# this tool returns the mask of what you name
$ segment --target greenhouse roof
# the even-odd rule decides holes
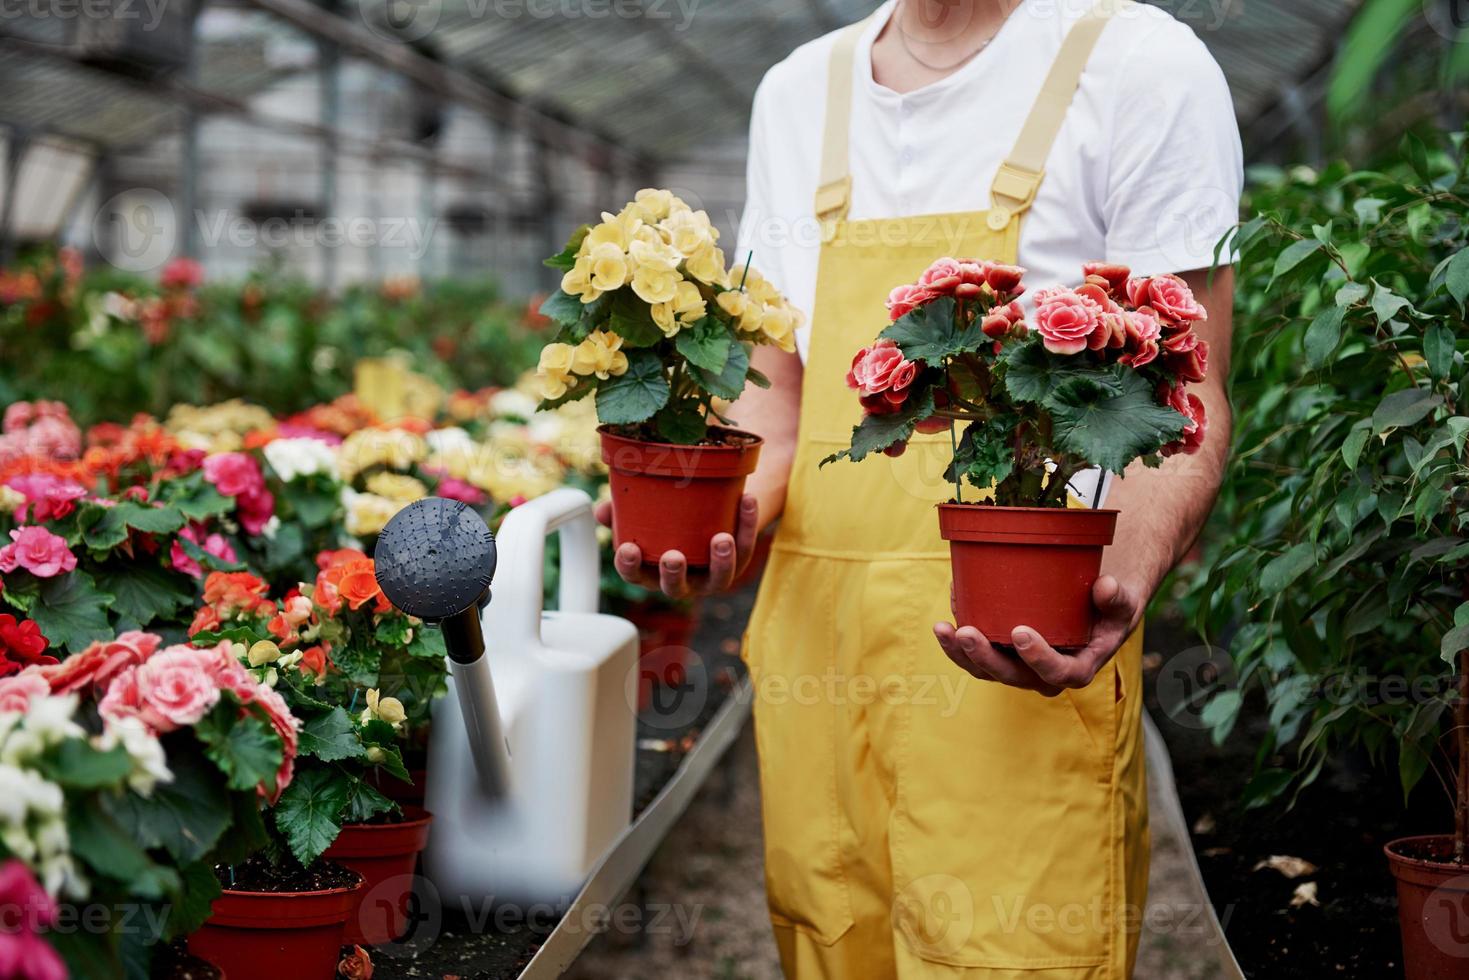
[[[649,158],[700,156],[741,145],[753,91],[767,68],[793,47],[875,9],[875,0],[456,0],[343,0],[339,38],[362,42],[351,53],[395,68],[410,62],[463,80],[512,123],[534,119]],[[130,145],[179,125],[189,104],[203,111],[249,112],[245,100],[285,75],[315,66],[315,51],[302,29],[320,21],[322,8],[305,0],[234,0],[222,5],[232,16],[230,30],[203,34],[193,75],[177,74],[162,80],[124,76],[106,67],[79,63],[68,48],[63,22],[12,18],[0,22],[0,123],[67,136],[105,147]],[[1242,124],[1255,121],[1328,63],[1345,23],[1361,0],[1299,0],[1275,4],[1157,0],[1198,31],[1228,74]]]

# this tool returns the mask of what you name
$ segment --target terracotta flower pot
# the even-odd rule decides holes
[[[682,682],[688,661],[689,646],[698,623],[699,611],[697,604],[682,608],[641,604],[628,611],[627,618],[638,628],[640,637],[639,686],[639,712],[651,707],[653,691],[660,685],[674,685]]]
[[[344,943],[364,945],[379,945],[399,939],[407,929],[409,905],[418,855],[427,844],[432,815],[418,807],[404,806],[404,821],[387,824],[347,824],[323,856],[355,871],[366,880],[347,919]]]
[[[646,563],[656,564],[664,551],[680,550],[691,566],[708,566],[710,539],[719,532],[733,533],[746,478],[755,469],[763,440],[752,434],[713,426],[709,433],[735,438],[734,444],[690,446],[640,441],[619,436],[601,426],[602,460],[608,465],[613,507],[613,533],[616,546],[629,541],[639,545]]]
[[[1103,550],[1113,539],[1118,511],[1051,508],[1018,508],[963,504],[938,505],[941,536],[950,542],[957,625],[977,627],[992,643],[1011,644],[1013,628],[1023,625],[1034,629],[1054,647],[1083,647],[1089,640],[1094,619],[1091,591],[1099,574]]]
[[[1404,976],[1410,980],[1460,980],[1469,975],[1469,867],[1452,864],[1453,839],[1445,835],[1405,838],[1386,844],[1385,851],[1397,886],[1398,912],[1404,955]]]
[[[187,940],[190,954],[210,961],[233,980],[281,980],[285,977],[301,980],[333,980],[345,936],[344,926],[364,886],[361,881],[351,887],[309,892],[246,892],[226,889],[213,903],[211,918]]]

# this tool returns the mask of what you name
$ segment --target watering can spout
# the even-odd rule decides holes
[[[499,799],[508,793],[510,762],[480,620],[480,610],[490,601],[490,584],[496,568],[496,547],[493,535],[478,514],[464,503],[440,498],[427,498],[409,505],[394,516],[381,533],[375,551],[376,578],[385,595],[398,609],[442,629],[468,738],[484,796]]]

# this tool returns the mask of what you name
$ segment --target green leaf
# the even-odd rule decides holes
[[[601,382],[597,390],[596,403],[599,420],[607,424],[631,424],[645,422],[668,402],[670,391],[661,360],[652,350],[633,350],[628,353],[628,369],[623,375]]]
[[[143,627],[172,618],[180,609],[191,606],[195,598],[192,580],[182,574],[173,572],[154,564],[140,564],[102,568],[96,572],[96,582],[106,592],[114,596],[113,611],[122,617]]]
[[[367,688],[377,687],[381,668],[382,654],[381,648],[352,644],[344,647],[335,648],[332,652],[333,661],[346,677],[354,684],[360,687]]]
[[[204,479],[202,472],[196,472],[164,484],[162,502],[169,507],[176,508],[189,520],[202,521],[229,513],[234,509],[234,499],[222,494]]]
[[[578,253],[583,242],[591,230],[591,225],[582,225],[573,234],[562,252],[543,260],[543,265],[564,271],[568,271],[574,267]]]
[[[291,852],[302,865],[310,865],[328,848],[340,833],[343,814],[350,796],[352,779],[335,768],[322,769],[306,768],[297,774],[272,811],[277,828],[284,834]]]
[[[303,756],[311,756],[328,762],[360,757],[366,753],[357,732],[357,725],[342,707],[336,706],[329,712],[311,719],[302,728],[299,735],[299,753]]]
[[[120,786],[132,772],[133,764],[125,748],[119,745],[106,752],[100,751],[83,739],[67,739],[48,752],[39,767],[48,779],[65,787],[87,790]]]
[[[1206,704],[1200,715],[1200,722],[1212,730],[1214,744],[1220,744],[1227,738],[1237,719],[1242,705],[1242,696],[1238,690],[1227,689],[1219,692]]]
[[[276,774],[283,760],[283,748],[280,738],[269,724],[254,715],[239,715],[237,706],[226,699],[195,726],[195,732],[205,746],[205,753],[225,775],[230,789],[247,790],[262,785],[274,787]]]
[[[1458,251],[1448,260],[1445,272],[1445,284],[1449,292],[1461,307],[1469,297],[1469,247]]]
[[[1276,261],[1271,281],[1272,286],[1275,281],[1295,268],[1322,249],[1322,243],[1314,238],[1300,240],[1293,243],[1281,252]]]
[[[1260,576],[1259,593],[1265,596],[1274,595],[1284,590],[1309,569],[1315,566],[1317,562],[1314,545],[1309,542],[1301,542],[1290,548],[1282,554],[1277,556],[1264,566]]]
[[[736,343],[728,326],[722,321],[714,317],[706,317],[692,326],[684,329],[676,335],[676,347],[679,353],[693,365],[704,371],[717,375],[723,372],[732,348]]]
[[[1386,62],[1404,28],[1422,9],[1421,0],[1368,0],[1353,19],[1339,48],[1328,86],[1326,102],[1331,119],[1340,122],[1368,111],[1375,101],[1368,96],[1368,90]]]
[[[170,939],[186,936],[198,930],[212,913],[212,902],[222,894],[222,888],[215,874],[211,862],[199,861],[179,868],[181,884],[176,900],[169,906],[165,939]]]
[[[106,610],[115,602],[112,595],[98,590],[90,576],[78,569],[63,575],[41,580],[37,600],[30,610],[30,615],[53,646],[76,653],[95,640],[110,638],[112,634]]]
[[[97,798],[89,797],[72,803],[67,808],[66,819],[71,851],[89,869],[125,885],[129,895],[143,898],[158,899],[177,886],[178,880],[174,870],[153,862],[128,831],[107,812]]]
[[[1452,367],[1455,351],[1455,337],[1451,328],[1441,320],[1435,320],[1426,329],[1423,342],[1423,351],[1432,377],[1438,380],[1447,378]]]
[[[1058,388],[1076,379],[1083,379],[1120,395],[1123,390],[1123,374],[1131,373],[1122,365],[1083,365],[1073,356],[1051,354],[1039,337],[1026,342],[1006,347],[999,358],[1004,368],[1004,386],[1014,399],[1023,402],[1042,402]]]
[[[1014,471],[1014,432],[1019,417],[1012,415],[1002,415],[984,422],[971,423],[960,438],[953,462],[945,473],[945,478],[952,483],[961,475],[979,489],[986,490],[1003,481]]]
[[[1080,455],[1090,463],[1119,474],[1135,459],[1154,452],[1181,435],[1189,420],[1172,408],[1156,404],[1152,383],[1136,372],[1126,372],[1121,379],[1121,391],[1083,379],[1071,382],[1055,391],[1043,404],[1053,418],[1057,448]]]
[[[1379,322],[1384,325],[1405,308],[1411,308],[1409,301],[1405,298],[1396,294],[1380,284],[1376,284],[1372,297],[1371,306]]]
[[[410,657],[432,660],[441,660],[447,655],[442,630],[421,625],[415,632],[413,638],[405,648]]]
[[[182,512],[176,509],[143,505],[133,501],[121,501],[109,507],[98,508],[95,521],[83,531],[83,539],[89,548],[100,551],[110,550],[125,542],[128,538],[130,528],[149,534],[169,534],[179,530],[186,523]]]
[[[908,360],[920,361],[931,366],[940,366],[945,359],[961,353],[974,352],[993,341],[984,335],[977,323],[962,327],[956,324],[956,301],[950,297],[943,297],[909,312],[880,332],[879,338],[893,340]]]
[[[610,321],[607,328],[622,338],[624,349],[654,347],[665,339],[663,332],[652,317],[650,307],[628,287],[613,294]]]
[[[930,388],[912,396],[902,411],[887,415],[866,415],[858,426],[854,427],[851,448],[828,456],[820,462],[820,466],[843,459],[860,462],[870,454],[880,452],[893,445],[911,438],[918,422],[932,415],[934,410],[934,391]]]
[[[668,404],[655,415],[654,420],[655,427],[662,438],[671,443],[686,445],[696,444],[703,439],[707,431],[708,423],[700,408],[698,402],[690,399],[683,399]]]
[[[1340,343],[1345,309],[1340,306],[1326,306],[1318,313],[1307,329],[1304,339],[1304,344],[1308,367],[1314,369],[1326,363]]]
[[[1414,425],[1430,414],[1442,401],[1442,397],[1432,395],[1426,389],[1408,388],[1388,395],[1381,400],[1372,415],[1373,432],[1380,434],[1392,429]]]
[[[574,326],[581,320],[584,310],[584,306],[578,297],[557,289],[550,293],[539,309],[540,314],[563,326]]]
[[[396,803],[363,780],[357,780],[352,783],[351,793],[343,817],[344,823],[362,823],[379,814],[389,812],[396,808]]]
[[[1355,470],[1360,460],[1362,452],[1371,435],[1366,427],[1354,427],[1345,438],[1341,450],[1342,457],[1348,468]]]
[[[209,853],[231,822],[231,801],[215,765],[207,759],[192,732],[181,731],[165,737],[165,749],[174,780],[158,784],[148,799],[132,792],[106,797],[107,808],[136,841],[147,848],[162,847],[179,863],[188,863],[200,860]]]
[[[749,351],[743,343],[733,343],[730,348],[727,360],[721,372],[716,375],[691,364],[689,373],[698,385],[714,396],[730,401],[736,400],[743,392],[749,367]]]
[[[1464,650],[1469,648],[1469,621],[1460,622],[1446,632],[1442,638],[1440,646],[1440,655],[1443,660],[1451,665],[1457,665],[1459,654]],[[1460,618],[1456,616],[1456,621]]]

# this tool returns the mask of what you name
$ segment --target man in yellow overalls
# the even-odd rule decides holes
[[[735,534],[715,537],[711,569],[693,576],[675,551],[650,576],[632,544],[617,554],[619,572],[678,596],[724,588],[748,558],[759,528],[781,519],[747,636],[746,657],[755,682],[770,912],[784,968],[790,978],[970,977],[991,980],[1121,980],[1131,974],[1144,907],[1148,848],[1140,720],[1141,615],[1150,595],[1197,535],[1219,484],[1229,433],[1226,378],[1233,278],[1227,268],[1208,278],[1214,244],[1235,220],[1241,179],[1238,136],[1222,74],[1190,29],[1154,8],[1110,0],[889,0],[869,19],[804,46],[766,75],[754,107],[743,252],[811,318],[796,355],[758,347],[755,362],[775,383],[740,399],[736,417],[767,440]],[[976,630],[951,626],[949,555],[933,507],[953,493],[942,477],[949,435],[917,436],[903,457],[818,469],[817,461],[846,444],[861,412],[844,379],[851,357],[885,325],[885,295],[944,255],[1026,265],[1031,288],[1079,281],[1083,261],[1129,263],[1138,274],[1182,272],[1211,313],[1202,330],[1214,353],[1209,382],[1202,390],[1211,425],[1203,452],[1128,472],[1106,495],[1122,515],[1094,595],[1100,622],[1087,649],[1061,655],[1030,629],[1016,629],[1013,649],[992,647]],[[1072,490],[1092,505],[1102,496],[1096,478]]]

